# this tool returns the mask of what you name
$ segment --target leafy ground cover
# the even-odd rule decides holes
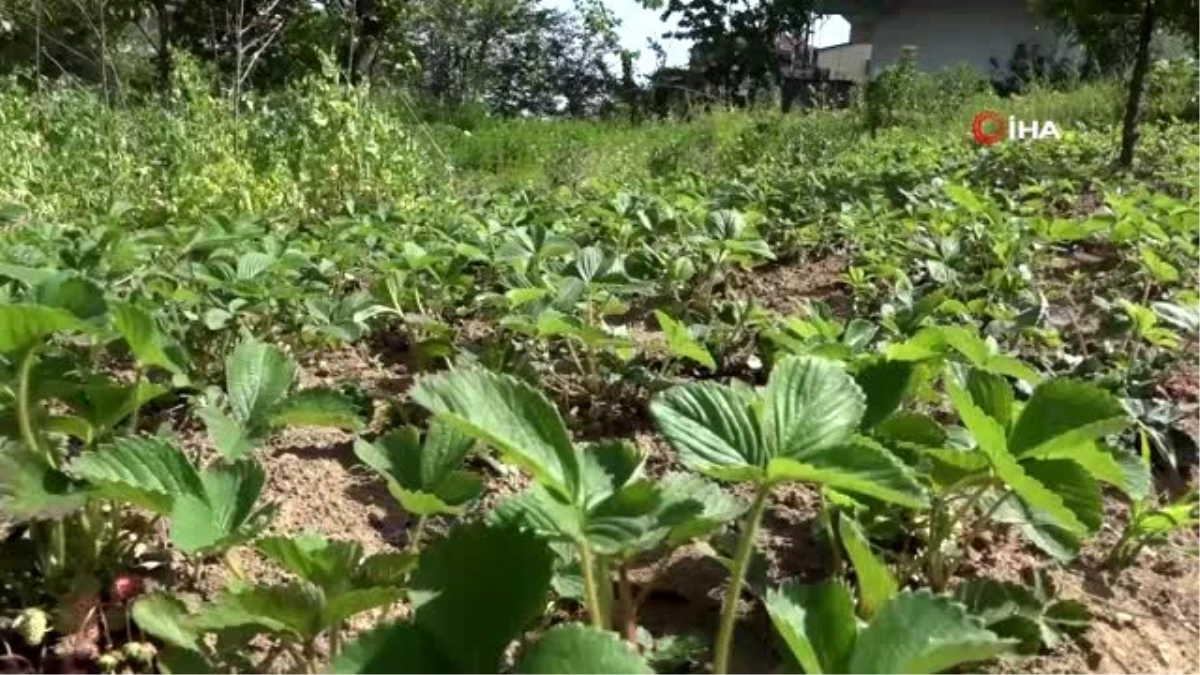
[[[6,669],[145,671],[528,672],[934,672],[943,670],[1170,671],[1196,667],[1196,338],[1199,322],[1196,122],[1181,110],[1157,109],[1144,131],[1134,172],[1114,173],[1116,101],[1104,87],[966,102],[1058,121],[1061,140],[977,147],[955,113],[864,133],[854,112],[716,114],[696,121],[628,127],[526,121],[468,131],[410,126],[384,102],[319,81],[254,102],[236,123],[220,101],[191,90],[171,108],[108,109],[79,91],[51,92],[39,107],[14,90],[0,96],[0,300],[1,635]]]

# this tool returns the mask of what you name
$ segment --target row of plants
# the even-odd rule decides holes
[[[8,622],[10,635],[37,649],[54,629],[62,665],[93,660],[103,669],[268,670],[281,658],[315,672],[327,661],[336,672],[487,672],[510,666],[521,672],[649,672],[657,651],[638,637],[638,598],[627,578],[631,564],[735,527],[738,540],[731,556],[716,555],[731,574],[712,655],[715,672],[728,672],[739,601],[746,593],[762,602],[794,659],[808,672],[928,672],[1057,643],[1087,625],[1088,611],[1078,602],[1056,600],[1042,579],[1033,589],[980,578],[951,587],[965,540],[1005,523],[1053,558],[1069,560],[1102,523],[1102,485],[1115,489],[1135,510],[1111,560],[1127,565],[1140,547],[1196,522],[1194,495],[1160,509],[1151,500],[1148,445],[1140,455],[1127,449],[1130,418],[1118,400],[1100,388],[1067,378],[1048,378],[961,326],[930,326],[872,353],[847,357],[787,356],[776,362],[764,387],[698,381],[666,388],[650,404],[654,420],[687,471],[655,479],[644,474],[642,453],[627,441],[576,442],[555,406],[528,381],[478,368],[460,368],[421,378],[408,396],[431,414],[424,430],[409,425],[357,441],[355,455],[382,476],[402,508],[420,518],[406,550],[364,555],[360,544],[312,535],[267,535],[276,507],[260,500],[265,477],[255,451],[276,427],[303,424],[362,430],[355,403],[332,389],[296,389],[296,364],[278,347],[244,338],[227,358],[224,387],[211,387],[191,400],[217,454],[206,461],[182,451],[167,427],[150,436],[138,432],[139,408],[179,387],[192,388],[174,345],[151,317],[77,280],[43,288],[44,303],[5,304],[0,348],[8,364],[5,407],[16,427],[6,432],[0,488],[6,526],[26,533],[4,545],[30,550],[5,571],[6,604],[23,608]],[[820,584],[761,589],[745,583],[759,524],[780,485],[802,482],[821,492],[829,546],[850,562],[845,573]],[[224,589],[209,599],[155,590],[144,564],[156,542],[135,536],[135,514],[148,514],[191,564],[220,559],[230,572]],[[486,482],[465,465],[469,455],[489,452],[533,477],[530,487],[483,512],[471,508]],[[246,577],[231,550],[250,548],[291,574],[279,583]],[[348,620],[404,600],[411,611],[343,643]],[[464,521],[430,542],[421,537],[426,517],[463,514]],[[106,376],[98,366],[115,354],[130,359],[132,377]],[[557,603],[580,607],[581,621],[560,623],[549,610]],[[256,654],[244,648],[253,634],[266,640]],[[749,504],[722,484],[746,485]],[[512,642],[522,641],[515,663],[507,661]],[[57,598],[60,603],[49,619],[42,605]]]
[[[972,542],[990,531],[1016,532],[1052,566],[1076,559],[1105,523],[1105,500],[1123,501],[1130,515],[1107,555],[1115,572],[1197,522],[1196,491],[1159,496],[1151,467],[1186,476],[1196,452],[1176,431],[1182,413],[1163,381],[1194,348],[1200,317],[1195,260],[1200,243],[1194,123],[1147,127],[1137,175],[1103,170],[1115,150],[1112,131],[1064,121],[1061,142],[975,147],[958,127],[884,129],[861,139],[837,112],[796,119],[717,117],[660,133],[681,138],[630,170],[495,190],[510,178],[454,175],[412,154],[418,130],[374,113],[368,101],[316,80],[293,107],[292,92],[254,102],[243,125],[184,86],[175,110],[144,118],[116,109],[91,117],[82,92],[50,92],[40,109],[0,93],[0,126],[10,129],[0,175],[0,229],[0,631],[6,668],[116,671],[629,672],[738,668],[732,640],[745,602],[769,615],[788,665],[810,672],[928,672],[1061,646],[1088,626],[1088,607],[1058,595],[1043,569],[1023,584],[962,574]],[[367,554],[361,543],[279,530],[262,449],[287,426],[334,427],[354,436],[353,455],[381,479],[412,522],[405,547]],[[729,574],[712,639],[649,634],[640,617],[655,583],[633,585],[631,574],[685,546],[702,550]],[[761,522],[794,484],[819,495],[816,541],[833,567],[818,584],[762,577]],[[399,337],[417,384],[374,405],[362,387],[300,387],[299,361]],[[558,411],[575,397],[606,401],[632,389],[670,451],[664,475],[629,438],[601,440]],[[132,152],[141,133],[179,151],[174,159]],[[491,473],[527,475],[522,493],[499,494]],[[218,590],[195,585],[200,570],[220,569]],[[248,575],[243,560],[262,559],[279,574]],[[202,449],[184,440],[191,428],[204,429]],[[378,406],[401,412],[380,421]]]

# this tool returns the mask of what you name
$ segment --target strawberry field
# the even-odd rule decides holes
[[[1198,161],[1194,65],[1158,69],[1149,101],[1132,170],[1114,170],[1122,92],[1113,82],[1005,99],[983,94],[865,128],[857,111],[711,112],[687,121],[622,122],[491,120],[471,128],[414,122],[395,101],[318,77],[281,92],[249,95],[239,115],[183,73],[172,104],[107,105],[82,89],[51,89],[35,102],[13,83],[0,90],[0,663],[5,672],[1128,672],[1194,671],[1198,664],[1197,491]],[[983,107],[1058,123],[1062,138],[981,147],[970,139],[970,116]]]

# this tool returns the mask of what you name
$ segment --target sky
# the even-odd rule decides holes
[[[647,38],[659,39],[667,53],[667,64],[677,66],[687,64],[689,43],[682,40],[664,40],[660,38],[663,33],[674,28],[673,23],[665,23],[659,19],[660,12],[646,9],[636,0],[604,0],[606,4],[621,21],[619,32],[623,48],[641,52],[637,70],[644,75],[654,70],[655,58],[647,44]],[[849,23],[839,16],[835,15],[823,19],[819,25],[814,40],[816,46],[820,47],[847,42],[849,38]],[[574,7],[574,0],[541,0],[548,6],[569,10]]]

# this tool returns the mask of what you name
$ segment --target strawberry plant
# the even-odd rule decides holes
[[[420,380],[412,393],[414,400],[434,413],[437,420],[496,448],[504,459],[530,472],[536,483],[527,491],[499,504],[494,519],[530,529],[551,540],[569,543],[574,547],[583,581],[585,604],[591,624],[598,629],[610,626],[612,617],[611,578],[614,565],[620,568],[636,554],[709,534],[741,511],[720,491],[680,479],[656,483],[641,476],[643,455],[627,442],[574,443],[558,411],[538,390],[513,378],[480,370],[460,370]],[[633,622],[635,613],[626,585],[622,582],[622,619]]]
[[[988,660],[1009,650],[1011,642],[1000,638],[968,613],[965,607],[949,598],[936,596],[927,591],[903,591],[890,598],[868,622],[861,626],[855,615],[852,595],[847,587],[835,580],[815,585],[804,585],[793,582],[768,592],[765,603],[772,622],[798,664],[808,673],[867,673],[940,672],[956,666]]]
[[[389,433],[371,442],[360,439],[355,442],[355,455],[386,479],[389,491],[406,511],[419,517],[418,524],[410,540],[410,548],[417,549],[426,518],[439,514],[458,514],[482,492],[482,482],[479,476],[459,468],[465,458],[475,445],[474,439],[445,423],[435,422],[430,427],[423,440],[415,427],[405,427]]]
[[[714,665],[715,672],[726,672],[738,601],[757,529],[774,487],[785,482],[800,481],[915,508],[926,506],[928,497],[909,469],[881,445],[855,433],[868,407],[867,397],[849,374],[835,362],[813,357],[788,357],[775,366],[767,386],[760,392],[712,384],[688,384],[669,390],[655,399],[651,409],[660,427],[687,467],[721,480],[747,482],[754,486],[755,496],[735,553],[716,646]]]
[[[353,431],[359,428],[361,424],[355,403],[339,392],[323,388],[295,389],[298,366],[277,347],[251,339],[242,341],[226,359],[225,370],[226,385],[224,392],[209,389],[198,414],[204,420],[214,445],[227,459],[234,460],[245,458],[266,441],[272,431],[289,426],[328,426]]]

